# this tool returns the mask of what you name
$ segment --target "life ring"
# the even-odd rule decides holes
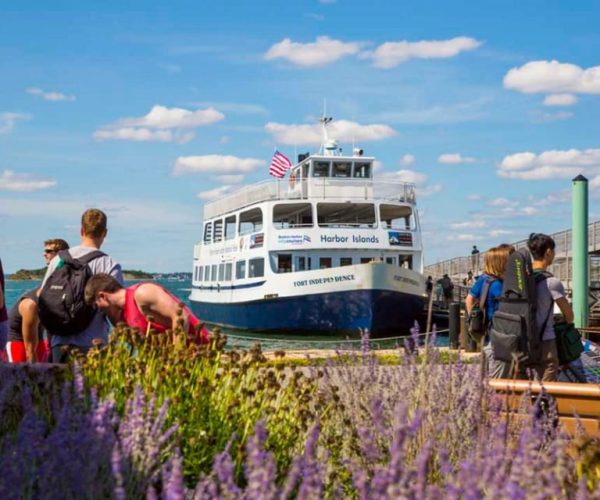
[[[289,177],[289,185],[290,189],[293,189],[295,185],[296,179],[296,173],[294,172],[292,172]]]

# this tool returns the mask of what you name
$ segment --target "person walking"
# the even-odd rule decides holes
[[[111,274],[119,283],[123,283],[121,267],[113,258],[99,251],[107,235],[107,216],[99,209],[91,208],[82,213],[80,230],[81,240],[80,244],[69,249],[58,253],[50,262],[45,276],[41,286],[39,305],[41,322],[50,330],[52,358],[54,362],[62,363],[67,361],[71,352],[76,351],[86,355],[93,344],[93,340],[98,339],[104,343],[108,342],[109,326],[105,313],[98,311],[90,313],[91,319],[86,326],[70,335],[63,334],[59,331],[52,331],[44,322],[44,316],[56,317],[57,309],[52,309],[51,290],[47,290],[46,285],[56,271],[64,266],[79,265],[87,265],[92,275],[103,273]],[[83,287],[80,291],[81,296],[72,298],[78,303],[84,305]],[[50,312],[43,314],[42,308]]]
[[[537,374],[542,381],[555,381],[558,376],[559,363],[554,326],[554,305],[558,306],[566,324],[572,323],[574,319],[574,314],[566,296],[564,287],[560,280],[547,272],[547,268],[553,263],[555,256],[555,241],[549,236],[542,233],[532,233],[527,243],[532,256],[532,263],[534,275],[544,274],[545,279],[537,279],[536,290],[537,302],[536,323],[541,332],[542,342],[542,359],[540,365],[536,367]]]
[[[85,300],[87,304],[94,305],[101,311],[107,314],[113,324],[123,321],[129,326],[137,328],[143,336],[150,328],[162,334],[168,329],[175,330],[179,320],[183,320],[183,329],[200,343],[209,343],[209,332],[187,307],[180,307],[181,301],[160,285],[150,282],[141,282],[127,288],[123,287],[121,283],[108,274],[97,274],[88,281],[85,290]],[[150,322],[147,320],[150,316],[154,319]]]
[[[471,266],[473,271],[477,276],[479,273],[479,260],[480,252],[476,245],[473,245],[473,248],[471,254]]]

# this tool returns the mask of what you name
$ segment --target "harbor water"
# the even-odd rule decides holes
[[[361,349],[360,333],[356,332],[356,336],[328,335],[312,335],[300,334],[296,335],[287,333],[281,335],[233,330],[222,328],[222,332],[228,336],[228,347],[248,348],[256,342],[260,342],[263,350],[333,349]],[[27,291],[35,288],[40,285],[39,281],[16,281],[6,280],[6,301],[9,309],[19,297]],[[192,284],[188,281],[155,280],[160,284],[189,306],[189,295]],[[389,340],[383,339],[373,339],[370,343],[372,349],[390,349],[402,344],[402,340],[396,337]],[[444,334],[436,336],[436,344],[440,346],[448,346],[448,336]],[[399,332],[399,335],[407,335],[411,332]],[[126,282],[127,286],[135,282]]]

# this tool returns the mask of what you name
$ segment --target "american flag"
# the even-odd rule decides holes
[[[282,178],[285,176],[286,171],[292,167],[292,163],[285,155],[276,150],[274,154],[270,165],[269,174],[275,177]]]

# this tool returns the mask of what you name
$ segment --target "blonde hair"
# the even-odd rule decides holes
[[[494,276],[500,279],[504,279],[504,272],[509,254],[510,255],[516,250],[512,245],[506,244],[502,244],[497,247],[490,248],[484,255],[484,266],[483,273]]]

